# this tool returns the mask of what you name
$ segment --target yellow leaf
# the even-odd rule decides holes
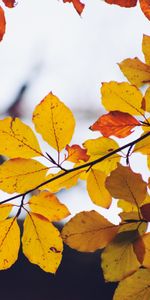
[[[97,205],[101,206],[105,208],[109,208],[111,204],[112,199],[111,196],[105,187],[105,183],[106,177],[105,173],[102,172],[98,170],[92,168],[87,179],[87,190],[92,201]]]
[[[150,87],[146,90],[144,98],[145,102],[145,111],[150,112]],[[149,129],[150,131],[150,126]]]
[[[108,83],[103,83],[101,90],[102,96],[102,103],[104,106],[106,110],[110,111],[119,110],[122,112],[126,112],[132,115],[139,115],[143,114],[143,110],[141,109],[142,101],[142,93],[134,86],[126,82],[119,83],[114,81],[112,81]]]
[[[150,36],[146,35],[143,35],[142,48],[142,50],[144,54],[146,63],[149,65],[150,65]]]
[[[13,205],[11,204],[1,204],[0,207],[0,221],[2,221],[6,219],[9,215],[12,209]]]
[[[101,137],[96,139],[92,139],[86,140],[83,144],[83,145],[87,150],[87,152],[90,156],[89,162],[108,154],[113,151],[120,147],[119,146],[114,140],[113,140],[109,138]],[[95,165],[94,164],[94,169],[97,169],[108,174],[113,170],[116,168],[117,164],[120,160],[120,156],[117,154],[115,154],[113,155],[101,162]]]
[[[0,154],[7,156],[11,158],[21,157],[24,158],[29,158],[42,155],[38,142],[31,128],[25,124],[20,120],[18,118],[14,119],[10,118],[12,117],[8,117],[3,120],[0,120]]]
[[[80,213],[79,213],[68,222],[64,227],[62,231],[62,237],[65,243],[71,247],[72,248],[82,252],[92,252],[98,249],[104,248],[114,237],[117,233],[119,227],[111,223],[106,219],[95,211],[91,211],[87,212],[85,211]]]
[[[118,64],[121,70],[125,76],[126,76],[130,83],[135,85],[138,87],[139,87],[145,84],[150,82],[150,66],[149,66],[142,62],[137,58],[133,58],[135,59],[126,59],[122,61],[122,62]]]
[[[145,155],[150,155],[150,136],[147,137],[136,144],[134,148],[133,152],[139,152]]]
[[[139,270],[131,276],[127,278],[120,282],[116,290],[114,295],[113,300],[141,300],[141,299],[145,300],[149,300],[150,298],[150,270],[142,269]]]
[[[30,213],[26,218],[24,224],[24,228],[22,240],[23,247],[23,251],[24,255],[28,258],[31,263],[36,264],[42,269],[47,272],[54,273],[56,272],[62,258],[63,243],[58,230],[45,218],[41,216],[36,214]]]
[[[43,215],[46,218],[50,221],[58,221],[66,217],[70,214],[66,206],[65,205],[60,203],[57,197],[53,194],[49,192],[44,191],[35,196],[31,197],[29,201],[30,208],[32,212]]]
[[[0,270],[8,269],[9,268],[14,264],[18,257],[18,255],[20,244],[20,230],[15,218],[11,218],[3,221],[0,221]]]
[[[118,199],[122,199],[128,201],[132,203],[138,207],[144,200],[146,196],[147,192],[147,186],[146,182],[143,181],[141,174],[134,173],[130,168],[131,167],[125,167],[119,164],[118,163],[118,167],[115,170],[111,172],[110,176],[106,178],[106,187],[112,196],[113,197]]]
[[[101,264],[103,271],[105,280],[110,281],[119,281],[135,272],[140,266],[140,265],[139,261],[138,261],[133,249],[133,244],[134,240],[138,237],[138,233],[135,229],[131,231],[125,231],[118,234],[115,238],[105,249],[102,254],[102,264]]]
[[[120,227],[118,232],[131,231],[135,230],[137,231],[139,235],[143,235],[146,231],[148,226],[148,223],[141,220],[138,212],[124,212],[119,214],[120,218],[121,217],[122,222],[120,223]]]
[[[1,165],[0,166],[0,189],[8,193],[12,193],[16,192],[19,193],[23,193],[30,189],[34,188],[40,184],[45,181],[45,177],[48,170],[48,168],[37,161],[30,159],[17,158],[15,159],[11,159],[5,162]]]
[[[131,211],[136,212],[137,210],[137,206],[132,203],[129,202],[121,199],[121,200],[118,201],[117,206],[123,210],[123,212],[133,212]]]
[[[72,136],[74,132],[75,125],[75,121],[72,113],[69,108],[64,105],[58,98],[51,93],[49,93],[39,105],[37,105],[34,111],[33,116],[33,121],[35,125],[36,130],[40,133],[45,141],[49,143],[49,145],[56,149],[59,152],[68,144],[70,143]]]
[[[56,174],[50,174],[46,177],[46,181],[49,180],[53,179],[58,176],[60,176],[60,178],[56,179],[51,182],[47,184],[46,184],[39,189],[44,190],[46,189],[53,193],[54,193],[64,188],[67,189],[68,189],[77,184],[77,182],[80,176],[84,171],[85,170],[78,170],[73,172],[67,173],[64,175],[63,176],[64,172],[65,171],[61,171]]]

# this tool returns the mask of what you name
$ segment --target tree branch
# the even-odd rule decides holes
[[[150,132],[147,132],[140,137],[136,139],[131,142],[124,145],[116,149],[101,157],[95,160],[81,165],[71,169],[66,170],[62,173],[48,180],[25,192],[14,196],[4,200],[0,202],[0,204],[3,204],[12,200],[16,199],[20,197],[24,197],[28,194],[43,186],[60,178],[70,173],[72,173],[78,170],[81,170],[87,167],[91,168],[95,165],[101,162],[119,152],[129,147],[132,147],[141,141],[145,139],[149,136],[150,136]]]

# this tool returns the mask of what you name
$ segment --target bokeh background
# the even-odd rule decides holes
[[[138,56],[143,61],[143,55],[141,50],[142,34],[150,34],[150,23],[144,16],[139,7],[127,9],[107,4],[101,0],[88,0],[83,1],[86,5],[81,17],[77,14],[72,5],[64,3],[60,0],[18,0],[18,3],[14,9],[5,9],[7,24],[6,34],[0,45],[0,117],[2,118],[8,115],[19,116],[28,124],[32,126],[31,122],[32,112],[35,106],[51,91],[70,107],[74,114],[77,121],[75,134],[72,143],[81,143],[88,138],[94,138],[99,134],[90,132],[89,127],[104,111],[100,101],[100,88],[101,82],[113,80],[121,81],[125,80],[119,69],[117,63],[126,58]],[[93,254],[82,254],[65,247],[63,262],[55,276],[47,275],[37,267],[30,265],[22,255],[19,261],[8,271],[0,272],[1,290],[0,294],[2,299],[42,300],[83,300],[112,299],[113,286],[109,284],[104,285],[102,275],[99,270],[100,262],[99,253]],[[112,205],[111,212],[93,205],[86,192],[84,183],[80,182],[78,186],[68,191],[62,191],[58,195],[62,202],[66,203],[73,214],[83,210],[96,209],[114,222],[118,223],[116,204]],[[138,163],[135,159],[134,170],[145,170],[145,162],[143,157]],[[5,199],[7,195],[1,192],[1,199]],[[148,169],[143,176],[148,177]],[[44,143],[42,147],[48,147]]]

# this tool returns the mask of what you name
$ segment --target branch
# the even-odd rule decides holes
[[[28,194],[45,185],[62,177],[68,174],[68,173],[72,173],[78,170],[85,169],[83,168],[89,167],[89,170],[93,166],[101,162],[119,152],[129,147],[133,147],[134,145],[150,136],[150,132],[147,132],[147,133],[129,143],[126,144],[122,146],[95,160],[81,165],[71,169],[66,170],[62,173],[38,185],[36,187],[29,190],[21,194],[16,195],[0,202],[0,204],[3,204],[9,201],[16,199],[20,197],[24,197]]]

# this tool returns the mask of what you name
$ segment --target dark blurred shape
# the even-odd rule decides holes
[[[71,249],[65,245],[62,262],[56,274],[52,275],[43,271],[38,267],[28,262],[28,260],[21,253],[18,260],[18,261],[11,269],[0,272],[0,299],[5,300],[80,300],[112,300],[114,291],[117,284],[107,283],[104,282],[103,274],[100,268],[100,255],[99,251],[92,253],[81,253]]]
[[[17,117],[23,117],[22,102],[22,101],[24,97],[24,95],[28,88],[28,83],[24,83],[26,84],[23,84],[19,91],[18,92],[18,93],[12,103],[8,108],[6,112],[6,114],[7,114],[12,117],[14,118]]]

